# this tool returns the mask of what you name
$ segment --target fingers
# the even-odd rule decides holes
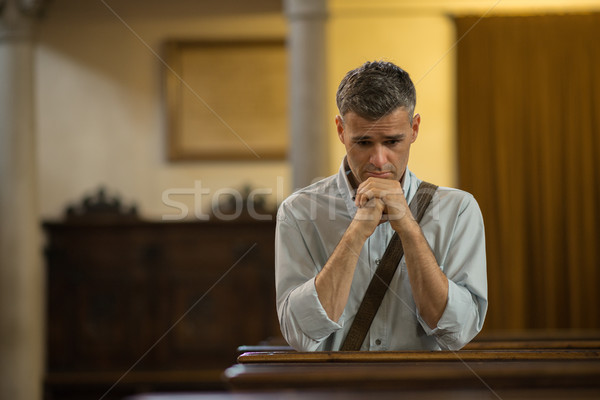
[[[356,206],[360,208],[365,206],[371,199],[376,198],[381,199],[385,204],[398,202],[399,197],[403,197],[403,191],[400,182],[386,179],[370,178],[360,184],[356,192],[355,201]]]
[[[384,179],[370,177],[359,185],[356,193],[355,202],[358,208],[356,216],[369,235],[373,232],[376,226],[384,222],[389,222],[394,230],[398,232],[402,231],[413,218],[403,191],[399,181]]]
[[[356,218],[363,221],[375,221],[379,222],[382,218],[385,207],[384,203],[381,199],[377,198],[372,199],[367,201],[364,206],[359,208],[359,210],[356,215]]]
[[[381,198],[382,197],[376,195],[379,193],[375,191],[370,189],[364,188],[361,191],[360,187],[356,195],[355,203],[359,208],[363,207],[371,200],[377,197],[377,198]]]
[[[366,202],[364,206],[359,208],[354,218],[353,223],[357,223],[361,233],[368,237],[372,234],[377,226],[383,222],[383,212],[385,205],[381,199],[374,198]]]

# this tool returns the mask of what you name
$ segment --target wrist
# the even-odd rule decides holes
[[[353,220],[346,231],[345,235],[348,240],[355,245],[361,247],[372,233],[366,230],[360,222],[356,220]]]
[[[392,224],[392,228],[396,231],[401,238],[409,238],[410,236],[419,234],[421,230],[419,225],[415,219],[410,215],[396,221]]]

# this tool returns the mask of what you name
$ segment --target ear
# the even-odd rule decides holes
[[[418,135],[421,119],[420,115],[418,114],[413,115],[412,128],[411,143],[414,143],[416,140]]]
[[[339,115],[337,115],[335,119],[335,122],[337,130],[338,136],[340,140],[343,144],[345,144],[344,137],[344,122],[341,116]]]

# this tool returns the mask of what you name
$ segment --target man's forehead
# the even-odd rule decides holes
[[[366,126],[374,128],[380,127],[401,126],[410,124],[410,118],[407,111],[403,108],[399,108],[394,111],[376,119],[365,118],[353,112],[349,112],[342,116],[343,122],[362,127]]]
[[[351,110],[348,111],[342,115],[342,119],[351,118],[359,118],[366,121],[375,122],[385,118],[393,115],[400,116],[405,116],[409,119],[409,110],[404,106],[400,106],[396,108],[377,118],[373,118],[359,111],[355,111]]]
[[[411,128],[409,120],[405,118],[383,118],[376,121],[371,121],[363,119],[359,117],[352,117],[346,120],[346,130],[353,136],[372,136],[376,135],[379,136],[383,134],[387,136],[404,134],[406,130]]]

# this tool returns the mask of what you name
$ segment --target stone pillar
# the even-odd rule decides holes
[[[289,24],[288,46],[289,96],[289,110],[291,139],[290,144],[290,156],[294,189],[309,185],[315,178],[327,175],[328,161],[328,135],[336,133],[327,124],[326,60],[326,34],[327,0],[285,0],[284,5]]]
[[[0,398],[17,400],[40,399],[42,395],[43,345],[43,281],[37,199],[34,91],[34,51],[33,28],[42,2],[33,0],[0,0]]]

